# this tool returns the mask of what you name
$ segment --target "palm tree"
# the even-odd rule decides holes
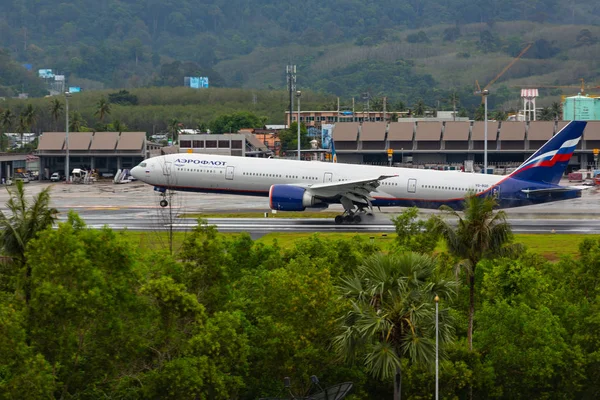
[[[26,197],[22,181],[17,181],[15,189],[9,189],[10,198],[5,205],[10,212],[6,215],[0,211],[0,231],[1,247],[3,254],[10,257],[18,269],[25,268],[24,281],[22,286],[25,293],[25,298],[27,305],[31,297],[29,281],[31,276],[31,267],[26,264],[26,248],[29,241],[35,238],[40,231],[52,226],[57,217],[58,211],[50,206],[49,186],[44,189],[30,201]]]
[[[112,128],[113,131],[118,132],[122,132],[126,130],[127,129],[126,125],[119,120],[117,119],[115,119],[109,127]]]
[[[5,133],[9,131],[12,127],[15,116],[10,109],[5,109],[0,115],[0,126],[1,130],[0,145],[0,150],[4,151],[5,149],[4,141],[5,137]]]
[[[434,363],[435,351],[435,313],[434,296],[438,296],[443,300],[449,299],[455,292],[456,282],[452,280],[445,280],[438,270],[436,260],[430,256],[409,252],[399,255],[389,255],[377,254],[366,260],[354,277],[343,279],[340,289],[343,297],[349,300],[351,309],[342,319],[341,334],[334,339],[334,346],[337,353],[347,361],[353,361],[358,354],[370,373],[377,378],[384,379],[394,378],[394,399],[399,399],[401,391],[401,359],[406,357],[412,362],[418,362],[430,366]],[[440,333],[442,342],[447,342],[453,339],[453,330],[449,313],[445,309],[440,315]]]
[[[509,245],[513,238],[511,227],[506,220],[506,215],[504,211],[494,211],[497,204],[495,197],[489,196],[485,197],[474,195],[468,195],[464,203],[464,214],[460,213],[447,206],[440,207],[444,214],[456,220],[457,224],[451,224],[442,217],[435,216],[435,228],[445,239],[449,253],[460,259],[456,266],[456,274],[465,269],[469,286],[469,305],[467,338],[470,351],[472,350],[473,328],[473,321],[475,310],[475,270],[479,261],[485,258],[491,258],[510,254],[514,251],[518,251],[521,247],[517,245]]]
[[[36,122],[37,117],[35,109],[32,104],[28,104],[25,108],[21,113],[19,119],[19,130],[20,136],[21,146],[24,147],[23,139],[23,135],[25,131],[31,131],[32,127]]]
[[[550,107],[551,112],[555,121],[562,119],[562,104],[559,102],[553,102]]]
[[[544,121],[550,121],[554,120],[554,116],[551,109],[548,107],[543,107],[540,113],[540,115],[538,119]]]
[[[102,123],[105,116],[110,114],[111,112],[111,106],[109,102],[107,101],[105,97],[101,97],[97,104],[97,110],[96,108],[95,114],[99,119],[101,123]]]
[[[82,127],[83,119],[80,113],[76,111],[70,116],[69,121],[69,130],[72,132],[78,132],[80,131]]]
[[[28,129],[27,118],[25,114],[21,113],[18,119],[17,130],[20,135],[20,147],[18,148],[22,149],[24,147],[23,138],[24,132]]]
[[[177,141],[178,135],[181,129],[182,125],[176,118],[173,118],[169,120],[167,129],[171,137],[174,145]]]
[[[413,106],[413,110],[414,116],[419,117],[424,115],[426,110],[426,106],[422,99],[419,99],[415,105]]]
[[[49,107],[51,115],[54,121],[55,125],[55,130],[58,130],[58,121],[62,115],[63,111],[63,104],[58,98],[54,97],[55,98],[51,99]]]

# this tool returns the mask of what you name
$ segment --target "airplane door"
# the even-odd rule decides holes
[[[234,166],[227,166],[226,169],[226,180],[233,180],[234,176]]]
[[[171,174],[171,165],[172,163],[168,161],[166,161],[163,165],[162,167],[163,171],[163,175],[168,176]]]
[[[326,172],[324,175],[324,178],[323,183],[332,182],[333,176],[333,174],[329,172]]]
[[[412,179],[412,178],[408,180],[408,185],[407,189],[408,193],[416,193],[416,187],[417,183],[416,179]]]

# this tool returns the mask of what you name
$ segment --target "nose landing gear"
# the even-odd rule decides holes
[[[162,198],[159,203],[160,206],[164,208],[168,206],[169,204],[166,198],[167,197],[167,193],[165,188],[159,187],[155,187],[154,190],[160,193],[160,194]]]

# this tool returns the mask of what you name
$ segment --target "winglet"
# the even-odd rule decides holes
[[[557,185],[561,179],[575,149],[582,136],[587,123],[584,121],[571,121],[514,171],[510,176],[512,178],[534,182]]]

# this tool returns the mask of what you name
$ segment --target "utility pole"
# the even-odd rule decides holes
[[[300,103],[301,91],[296,91],[296,96],[298,100],[298,111],[297,124],[298,154],[298,160],[301,160],[301,137],[300,116]]]
[[[296,65],[286,65],[287,84],[290,98],[289,109],[289,119],[288,130],[291,126],[292,120],[294,108],[293,110],[293,101],[294,93],[296,89]]]
[[[70,172],[69,163],[69,98],[72,94],[69,92],[65,92],[66,108],[66,126],[65,133],[66,131],[65,146],[66,150],[65,171],[65,178],[67,183],[69,183]]]

